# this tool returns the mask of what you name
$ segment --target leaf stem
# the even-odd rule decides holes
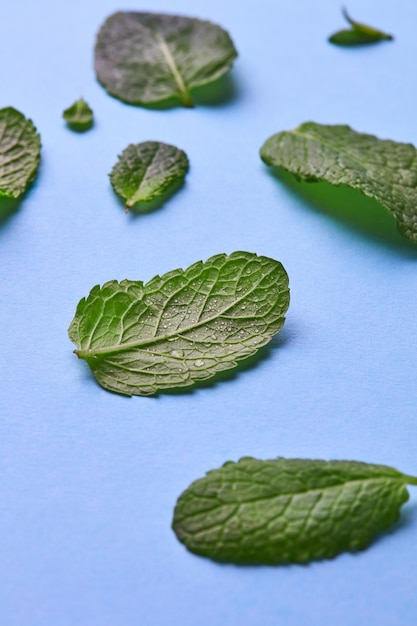
[[[194,104],[188,91],[186,91],[182,93],[182,100],[184,107],[189,108],[194,108]]]
[[[412,485],[413,485],[417,486],[417,477],[408,475],[404,475],[405,481],[406,479],[407,484]]]

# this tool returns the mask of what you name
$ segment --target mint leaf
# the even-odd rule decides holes
[[[129,145],[119,157],[119,160],[110,174],[111,183],[115,191],[126,200],[126,208],[130,209],[139,202],[143,205],[168,194],[175,188],[181,184],[188,170],[189,162],[185,152],[173,146],[159,142],[150,141],[134,145]]]
[[[98,79],[109,93],[128,103],[140,105],[152,105],[172,99],[179,100],[187,107],[193,106],[190,91],[196,87],[207,84],[221,77],[231,66],[237,54],[232,41],[227,32],[217,25],[198,19],[165,14],[132,12],[117,12],[108,18],[99,31],[95,48],[95,68]]]
[[[196,481],[179,497],[174,511],[173,530],[190,551],[217,561],[241,564],[269,564],[302,563],[317,559],[332,558],[344,551],[356,551],[366,548],[377,533],[386,530],[398,520],[400,507],[409,498],[406,483],[417,485],[417,478],[407,476],[390,467],[350,461],[328,461],[278,458],[264,461],[246,457],[236,463],[229,462]]]
[[[31,120],[25,118],[23,114],[11,107],[0,109],[0,196],[5,196],[13,198],[17,198],[23,194],[29,184],[35,177],[40,159],[40,151],[41,145],[40,136]]]
[[[417,151],[414,145],[379,139],[374,136],[356,132],[346,125],[323,125],[308,122],[291,131],[278,133],[270,137],[263,145],[260,152],[262,160],[268,165],[281,167],[293,174],[298,179],[302,179],[308,182],[325,181],[337,186],[343,184],[360,191],[366,196],[374,198],[395,216],[400,233],[417,244]]]
[[[329,37],[330,42],[338,45],[347,46],[369,44],[384,40],[392,40],[393,36],[377,29],[355,21],[350,17],[344,8],[342,11],[345,18],[351,26],[351,28],[338,31]]]
[[[220,254],[203,263],[197,262],[185,270],[178,269],[154,278],[145,285],[139,281],[111,281],[103,285],[94,287],[87,298],[80,301],[69,329],[69,337],[77,346],[76,355],[86,360],[98,382],[107,389],[125,395],[151,395],[163,390],[188,386],[236,366],[237,362],[252,355],[282,328],[289,303],[288,277],[282,265],[278,261],[247,252],[235,252],[230,255]]]
[[[85,131],[91,128],[93,123],[93,112],[85,100],[81,98],[63,112],[63,117],[70,128],[76,131],[81,132]]]

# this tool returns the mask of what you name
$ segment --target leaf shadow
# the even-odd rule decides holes
[[[128,210],[124,201],[116,192],[114,194],[116,197],[118,203],[129,216],[134,220],[138,219],[140,216],[160,210],[165,204],[168,204],[172,197],[185,186],[185,180],[180,180],[174,182],[164,193],[163,195],[151,201],[138,203]]]
[[[344,185],[336,186],[326,182],[313,182],[299,181],[291,174],[282,168],[276,167],[269,167],[268,172],[271,177],[282,182],[294,197],[302,200],[305,205],[319,213],[323,214],[340,223],[358,235],[377,244],[394,249],[407,257],[417,259],[417,246],[398,232],[394,216],[384,207],[374,199],[366,196],[360,191]]]
[[[232,72],[228,72],[215,81],[206,85],[194,89],[193,94],[194,100],[197,106],[204,106],[208,107],[215,106],[224,106],[235,101],[239,93],[238,84]]]
[[[360,41],[345,42],[337,41],[331,41],[330,38],[328,40],[331,44],[342,48],[351,50],[356,48],[360,50],[360,49],[364,49],[369,48],[374,46],[378,46],[385,42],[382,40]]]
[[[378,534],[375,541],[383,540],[384,536],[390,535],[395,533],[399,530],[407,527],[411,525],[417,525],[417,502],[412,502],[408,501],[405,505],[401,512],[400,518],[395,522],[393,526],[387,530]]]
[[[371,548],[381,542],[385,541],[387,537],[395,534],[403,528],[407,528],[408,526],[417,524],[417,502],[412,503],[407,503],[401,512],[398,520],[389,528],[383,531],[378,532],[372,540],[369,546]],[[359,555],[365,550],[361,550],[352,554]]]
[[[215,387],[219,383],[232,381],[245,372],[251,369],[261,363],[266,361],[271,358],[274,352],[287,344],[290,340],[290,333],[284,328],[276,335],[275,335],[269,343],[262,347],[254,354],[238,362],[236,366],[228,370],[216,374],[205,380],[196,381],[189,387],[181,387],[160,391],[153,397],[157,398],[161,396],[174,395],[190,395],[195,393],[202,389],[209,389]]]
[[[11,216],[17,213],[22,201],[22,197],[18,198],[19,199],[4,197],[6,196],[0,196],[0,228],[8,221]]]
[[[0,195],[0,229],[4,227],[13,217],[17,215],[22,205],[25,201],[36,188],[42,175],[42,160],[38,166],[34,181],[30,182],[27,188],[22,195],[17,198],[13,198]]]

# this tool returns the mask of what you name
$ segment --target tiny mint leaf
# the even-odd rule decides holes
[[[185,152],[173,146],[160,142],[147,141],[136,145],[130,145],[123,151],[109,176],[114,190],[126,200],[126,208],[130,210],[135,204],[139,210],[141,206],[147,211],[148,205],[146,204],[169,194],[181,184],[188,170],[189,162]]]
[[[79,99],[72,105],[63,112],[63,117],[71,129],[80,132],[86,131],[92,127],[93,123],[93,112],[85,100]]]
[[[344,551],[358,551],[367,547],[376,534],[389,528],[398,520],[400,507],[409,498],[406,484],[417,484],[417,478],[406,476],[391,467],[348,461],[329,461],[280,458],[266,461],[245,457],[236,463],[229,462],[196,481],[179,497],[174,512],[173,529],[179,539],[190,551],[217,561],[241,564],[271,564],[303,563],[313,560],[332,558]]]
[[[372,135],[359,133],[344,125],[323,125],[312,122],[308,122],[291,131],[277,133],[269,138],[262,147],[260,153],[262,159],[267,165],[281,167],[291,173],[298,179],[302,179],[308,182],[324,181],[337,186],[343,184],[360,191],[366,196],[374,198],[395,216],[400,233],[417,244],[417,150],[412,144],[400,143],[389,140],[382,140]]]
[[[98,80],[110,94],[130,104],[145,105],[153,105],[173,99],[188,107],[193,107],[191,92],[194,88],[213,82],[228,71],[237,55],[233,42],[227,32],[217,25],[198,19],[165,14],[133,12],[117,12],[109,17],[102,26],[98,34],[95,49],[95,68]]]
[[[0,109],[0,195],[12,198],[17,198],[23,194],[29,184],[35,177],[39,163],[41,145],[40,136],[31,120],[25,118],[23,114],[11,107]]]
[[[377,43],[376,42],[384,40],[392,40],[393,36],[382,31],[353,20],[347,13],[346,9],[343,9],[343,14],[345,18],[351,26],[351,28],[338,31],[329,37],[329,41],[332,43],[343,46],[350,46]]]
[[[107,389],[125,395],[151,395],[164,390],[188,386],[236,366],[239,361],[252,355],[282,328],[289,303],[288,277],[282,265],[273,259],[246,252],[235,252],[228,256],[223,254],[212,257],[205,262],[197,262],[185,270],[178,269],[154,278],[145,285],[139,281],[111,281],[103,285],[94,287],[87,298],[80,301],[69,329],[69,337],[77,346],[76,355],[86,360],[98,382]]]

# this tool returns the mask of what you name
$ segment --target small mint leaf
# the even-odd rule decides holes
[[[230,255],[221,254],[202,262],[198,262],[184,270],[178,269],[154,278],[145,285],[139,281],[111,281],[103,285],[94,287],[87,298],[80,301],[68,331],[70,339],[77,345],[76,355],[86,360],[98,382],[107,389],[125,395],[151,395],[163,390],[190,386],[219,372],[236,367],[239,361],[252,355],[282,328],[289,303],[288,277],[282,265],[273,259],[246,252],[235,252]]]
[[[93,123],[93,112],[85,100],[79,99],[71,106],[63,111],[63,117],[71,129],[80,132],[86,131],[92,127]]]
[[[11,107],[0,109],[0,195],[12,198],[17,198],[22,195],[30,183],[35,177],[39,163],[41,145],[40,136],[31,120],[25,118],[23,114]]]
[[[351,29],[341,30],[328,37],[330,42],[338,45],[347,46],[370,44],[385,40],[393,40],[393,36],[382,31],[364,24],[357,22],[350,17],[345,8],[342,11],[345,18],[351,26]]]
[[[241,564],[270,564],[303,563],[313,560],[332,558],[344,551],[353,552],[367,548],[377,533],[389,529],[398,519],[401,505],[409,498],[406,483],[417,484],[416,478],[406,476],[391,467],[348,461],[328,461],[281,458],[263,461],[246,457],[235,463],[229,462],[192,483],[178,499],[174,512],[173,529],[179,539],[190,551],[217,561]]]
[[[139,211],[143,206],[147,211],[148,203],[168,195],[181,184],[188,170],[189,162],[185,152],[173,146],[160,142],[147,141],[136,145],[131,144],[123,151],[109,176],[114,190],[126,200],[126,208],[130,210],[134,205]]]

